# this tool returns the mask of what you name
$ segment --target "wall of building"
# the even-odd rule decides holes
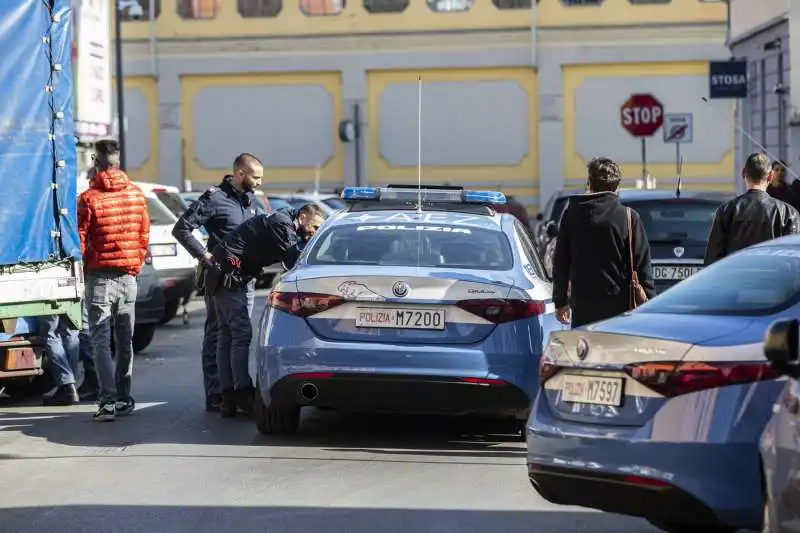
[[[638,177],[639,147],[619,126],[618,107],[633,91],[653,92],[671,109],[696,113],[695,144],[686,148],[688,186],[732,187],[732,136],[715,132],[710,124],[730,122],[731,106],[701,104],[707,90],[706,61],[725,57],[725,6],[696,0],[675,0],[666,4],[634,4],[627,0],[606,0],[600,5],[565,6],[560,0],[542,0],[532,6],[523,0],[441,0],[435,1],[368,0],[341,5],[331,0],[284,0],[280,10],[268,2],[238,2],[276,16],[240,17],[233,2],[196,4],[192,9],[208,18],[186,21],[188,1],[162,0],[157,21],[124,22],[126,77],[152,81],[157,101],[134,97],[125,103],[128,113],[156,119],[129,128],[130,161],[157,161],[158,181],[181,186],[184,176],[200,186],[219,180],[238,151],[251,150],[266,160],[268,186],[279,191],[311,187],[318,170],[323,187],[356,182],[355,145],[338,140],[338,121],[353,118],[356,103],[362,116],[361,171],[365,183],[415,182],[417,174],[417,75],[423,78],[423,181],[460,183],[506,191],[536,209],[558,188],[580,186],[588,159],[601,153],[623,160],[626,176]],[[660,141],[660,136],[649,145],[651,173],[660,177],[674,174],[674,153]],[[125,91],[144,95],[143,82]],[[150,167],[135,170],[142,176],[153,172]],[[312,10],[329,16],[305,15]]]
[[[730,47],[732,56],[748,61],[748,97],[739,101],[737,119],[741,129],[737,133],[736,141],[737,155],[737,166],[741,166],[749,153],[766,149],[773,157],[785,160],[791,164],[797,153],[793,148],[791,127],[792,109],[791,97],[776,90],[781,85],[787,88],[791,86],[791,74],[789,1],[735,0],[731,5],[731,26]]]

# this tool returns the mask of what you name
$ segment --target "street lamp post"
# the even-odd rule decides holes
[[[120,166],[123,170],[126,169],[126,152],[124,96],[124,78],[122,57],[121,14],[119,0],[114,0],[115,12],[115,52],[116,74],[117,119],[118,129],[118,137],[120,149]]]

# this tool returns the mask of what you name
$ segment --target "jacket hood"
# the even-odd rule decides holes
[[[126,189],[131,183],[129,178],[123,170],[115,169],[111,169],[101,172],[97,172],[92,181],[92,187],[105,191],[116,191]]]
[[[576,195],[570,198],[570,209],[580,218],[584,220],[589,220],[595,224],[602,224],[607,223],[615,210],[620,204],[619,196],[615,193],[609,192],[602,192],[598,193],[591,193]]]

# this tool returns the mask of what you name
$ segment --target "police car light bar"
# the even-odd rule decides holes
[[[342,191],[341,199],[345,201],[385,201],[416,202],[420,194],[423,203],[460,203],[490,205],[505,205],[507,202],[504,194],[496,191],[470,191],[447,189],[405,188],[347,187]]]

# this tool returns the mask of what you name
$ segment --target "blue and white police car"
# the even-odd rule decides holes
[[[298,431],[301,407],[312,406],[341,410],[484,416],[516,420],[521,430],[537,387],[537,372],[543,344],[550,330],[556,328],[550,286],[525,228],[511,215],[498,213],[495,208],[506,203],[502,192],[466,191],[458,187],[425,187],[389,186],[385,188],[346,188],[341,195],[348,207],[330,217],[305,248],[296,265],[273,288],[260,324],[257,366],[256,423],[262,434],[290,434]]]

